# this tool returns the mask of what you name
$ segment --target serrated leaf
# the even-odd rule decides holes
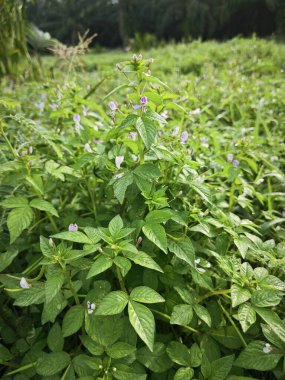
[[[125,292],[121,291],[113,291],[104,297],[100,303],[96,311],[96,315],[113,315],[121,313],[125,308],[128,302],[129,298],[127,294]]]
[[[154,290],[146,286],[140,286],[133,289],[130,295],[130,298],[135,301],[145,303],[156,303],[165,302],[165,299],[158,293]]]
[[[249,304],[245,303],[241,305],[240,304],[238,311],[238,318],[240,322],[243,332],[246,332],[251,326],[251,325],[255,323],[256,319],[256,313],[255,311]]]
[[[138,116],[135,114],[129,114],[122,122],[120,126],[120,128],[125,128],[131,126],[135,126],[136,124],[136,120],[137,122]]]
[[[155,328],[155,321],[152,312],[145,306],[138,303],[134,301],[129,301],[128,307],[129,319],[131,324],[136,332],[139,336],[146,344],[151,351],[153,351],[154,340]]]
[[[231,287],[231,296],[232,306],[235,307],[245,302],[251,298],[251,294],[250,291],[238,285],[234,284]]]
[[[26,207],[22,207],[14,208],[9,214],[7,220],[7,225],[9,230],[10,236],[10,244],[12,244],[21,234],[26,228],[28,228],[31,223],[33,219],[33,214],[34,216],[32,209],[28,206],[24,206]]]
[[[247,369],[252,369],[260,371],[270,371],[276,367],[280,359],[283,355],[273,347],[271,351],[267,353],[263,352],[263,348],[265,347],[266,342],[260,341],[253,341],[249,343],[249,344],[239,356],[235,362],[235,366],[241,367]]]
[[[69,355],[65,352],[55,352],[53,353],[42,353],[41,357],[37,360],[36,367],[36,371],[38,375],[43,376],[52,376],[66,368],[69,364],[70,363],[70,359]]]
[[[7,198],[3,201],[0,203],[3,208],[15,208],[24,207],[28,206],[28,199],[22,196],[13,196],[8,198]]]
[[[137,360],[150,370],[155,373],[161,373],[166,371],[173,365],[166,352],[166,349],[164,344],[160,342],[156,342],[153,347],[153,351],[150,351],[148,347],[145,346],[139,349],[136,354]]]
[[[264,307],[277,306],[280,302],[282,300],[283,294],[279,291],[275,290],[271,290],[263,289],[261,290],[257,290],[252,293],[251,299],[251,303],[255,306],[260,307]]]
[[[48,212],[53,215],[57,217],[59,217],[58,213],[51,203],[47,201],[40,199],[34,199],[30,202],[30,206],[37,209]]]
[[[155,124],[151,119],[144,115],[143,116],[138,118],[136,122],[136,128],[140,136],[141,137],[146,148],[149,149],[152,144],[154,141],[156,134],[156,128]]]
[[[133,346],[125,342],[117,342],[112,345],[113,346],[107,347],[106,352],[108,356],[114,359],[118,359],[123,358],[129,355],[130,355],[136,351],[136,347]]]
[[[230,356],[223,357],[216,360],[211,363],[211,375],[209,379],[212,380],[225,380],[227,377],[232,367],[234,359],[234,355],[230,355]]]
[[[168,344],[167,349],[167,351],[166,349],[168,355],[174,363],[185,366],[190,366],[191,364],[191,360],[190,353],[187,347],[183,344],[179,342],[173,341]]]
[[[121,204],[123,203],[125,196],[126,191],[129,185],[131,185],[133,182],[133,177],[132,173],[129,173],[120,178],[115,182],[113,186],[115,198],[116,197],[120,203]]]
[[[48,334],[47,339],[47,343],[50,350],[54,352],[61,351],[62,351],[64,344],[64,340],[60,326],[58,323],[55,323],[51,328]]]
[[[64,273],[60,272],[54,272],[49,276],[48,276],[47,280],[45,283],[45,288],[46,302],[50,302],[56,295],[60,290],[64,282],[65,278]]]
[[[278,337],[285,343],[285,323],[280,319],[278,315],[271,310],[269,310],[257,307],[254,306],[254,309],[257,313],[269,326]]]
[[[158,271],[163,273],[163,271],[159,265],[148,255],[145,252],[141,251],[140,251],[137,253],[132,252],[128,251],[129,252],[125,252],[124,255],[135,263],[141,266]]]
[[[45,298],[45,292],[44,288],[40,288],[31,287],[31,288],[22,290],[14,303],[15,306],[19,306],[24,307],[29,306],[33,304],[40,304],[44,302]]]
[[[145,164],[138,166],[134,171],[135,174],[140,177],[146,180],[156,179],[160,177],[161,176],[161,172],[159,168],[155,165],[151,163],[145,163]]]
[[[193,308],[197,316],[209,326],[207,327],[211,327],[211,322],[212,324],[211,317],[211,316],[207,309],[203,306],[198,304],[193,304]]]
[[[158,247],[165,253],[167,253],[167,241],[166,234],[165,230],[161,225],[153,223],[146,223],[142,228],[144,233],[146,237]]]
[[[192,266],[194,269],[195,265],[195,253],[194,248],[191,241],[186,236],[185,238],[174,241],[170,239],[168,239],[168,249],[173,253],[180,259],[184,261],[188,264]]]
[[[119,216],[121,215],[117,215],[111,220],[108,226],[109,230],[109,231],[111,235],[112,236],[116,235],[123,227],[123,222],[121,217]]]
[[[173,380],[191,380],[193,378],[194,374],[194,370],[192,368],[188,367],[184,368],[179,368],[176,372],[174,376]]]
[[[101,345],[97,343],[88,336],[87,335],[84,335],[80,336],[80,339],[85,348],[93,355],[95,356],[99,356],[103,354],[104,352],[104,346]]]
[[[173,214],[171,210],[169,209],[163,209],[159,210],[156,210],[150,211],[147,215],[145,219],[148,224],[148,222],[153,223],[163,223],[167,221],[173,217]]]
[[[79,231],[65,231],[51,236],[54,238],[61,239],[61,240],[65,240],[78,243],[87,244],[93,244],[92,240],[87,236],[83,233]]]
[[[188,305],[180,304],[182,305],[178,305],[174,306],[173,310],[171,314],[170,320],[170,324],[184,325],[188,325],[191,321],[193,316],[193,310],[192,306]]]
[[[81,327],[83,324],[85,312],[84,307],[80,305],[75,305],[70,308],[66,313],[63,318],[62,331],[63,337],[66,337],[72,335],[78,331]]]
[[[87,279],[95,276],[105,271],[111,267],[113,263],[113,260],[109,257],[101,255],[100,255],[98,259],[93,263],[87,275]]]

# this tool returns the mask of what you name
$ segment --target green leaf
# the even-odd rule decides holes
[[[243,343],[242,343],[240,338],[235,329],[231,326],[226,326],[228,327],[222,327],[214,331],[212,331],[210,335],[217,341],[222,345],[230,349],[237,349],[243,346]]]
[[[14,303],[15,306],[19,306],[24,307],[29,306],[33,304],[40,304],[44,302],[45,298],[45,291],[43,288],[39,288],[31,287],[32,288],[22,290]]]
[[[197,304],[193,304],[193,308],[197,316],[203,321],[210,327],[211,327],[211,317],[208,311],[204,306]]]
[[[60,326],[58,323],[55,323],[51,328],[48,334],[47,339],[47,343],[50,350],[54,352],[61,351],[62,351],[64,344],[64,340]]]
[[[145,306],[135,302],[136,301],[129,301],[128,307],[129,319],[132,326],[139,336],[146,344],[151,351],[153,351],[154,340],[155,328],[155,321],[153,315],[149,309]]]
[[[0,364],[2,364],[6,362],[7,362],[13,358],[13,356],[7,348],[1,344],[0,345]]]
[[[124,318],[120,314],[114,315],[110,315],[98,316],[93,313],[92,315],[87,315],[85,319],[85,328],[87,333],[94,341],[103,346],[109,346],[115,343],[119,339],[122,334],[124,326],[125,326],[124,322]]]
[[[245,303],[241,305],[240,304],[238,311],[238,318],[240,322],[243,332],[246,332],[251,326],[251,325],[255,323],[256,319],[256,313],[255,311],[249,304]]]
[[[62,311],[67,305],[67,301],[62,292],[58,292],[53,299],[49,302],[44,301],[44,305],[42,313],[41,322],[43,324],[47,323],[45,322],[50,322],[54,323],[56,318]]]
[[[115,182],[113,186],[115,198],[116,197],[120,203],[121,204],[123,203],[125,196],[126,191],[129,185],[131,185],[133,182],[133,177],[132,173],[129,173],[120,178]]]
[[[254,307],[254,309],[259,315],[269,326],[278,337],[284,342],[285,342],[285,326],[284,322],[280,319],[278,315],[271,310],[261,309],[263,308]]]
[[[9,248],[8,248],[7,252],[3,253],[0,254],[0,272],[4,271],[12,262],[19,252],[17,249],[11,247]]]
[[[45,283],[45,290],[46,302],[50,302],[56,295],[60,290],[64,282],[65,278],[64,273],[62,272],[53,272],[52,274],[48,276],[47,280]]]
[[[83,306],[79,305],[75,305],[70,308],[64,316],[63,320],[62,329],[63,337],[66,337],[72,335],[78,331],[81,327],[83,324],[85,312]]]
[[[210,380],[225,380],[227,377],[232,367],[234,359],[234,355],[230,355],[230,356],[223,357],[216,360],[211,363],[211,375],[209,379]]]
[[[166,234],[164,229],[161,225],[153,223],[146,223],[143,227],[143,231],[146,237],[164,252],[167,253],[167,241]]]
[[[70,358],[68,354],[65,352],[55,352],[53,353],[48,354],[46,353],[42,353],[41,357],[37,360],[36,367],[36,371],[38,375],[43,376],[50,376],[54,375],[59,372],[60,372],[68,366],[70,362]]]
[[[232,306],[235,307],[245,302],[251,298],[251,294],[250,291],[238,285],[234,284],[231,287],[231,296]]]
[[[135,174],[140,177],[147,180],[150,180],[159,178],[161,175],[160,169],[155,165],[151,163],[145,163],[145,164],[138,166],[134,171]]]
[[[109,347],[107,347],[106,351],[107,355],[113,359],[118,359],[123,358],[134,353],[136,351],[136,347],[124,342],[118,342]]]
[[[174,306],[170,319],[170,324],[184,325],[188,325],[191,321],[193,316],[193,310],[192,306],[183,304]]]
[[[93,355],[95,356],[99,356],[103,354],[104,352],[104,347],[101,345],[97,343],[88,336],[87,335],[84,335],[80,336],[80,339],[85,348]]]
[[[136,128],[140,136],[141,137],[146,148],[149,149],[152,144],[154,141],[156,134],[156,128],[155,124],[151,119],[144,115],[143,116],[138,118],[136,122]]]
[[[112,236],[116,235],[123,227],[123,222],[121,217],[119,216],[121,215],[116,215],[110,222],[108,227],[111,235]]]
[[[124,255],[135,263],[141,266],[158,271],[163,273],[163,271],[159,265],[148,255],[145,252],[141,251],[137,252],[139,253],[129,252],[125,252]]]
[[[193,378],[194,374],[194,370],[192,368],[188,367],[184,368],[179,368],[176,372],[174,376],[173,380],[191,380]]]
[[[171,342],[170,342],[166,350],[168,355],[174,363],[185,366],[190,366],[191,364],[191,360],[190,353],[187,347],[183,344],[179,342],[173,341]]]
[[[34,215],[32,209],[28,206],[24,206],[26,207],[22,207],[14,208],[9,214],[7,220],[7,225],[9,230],[10,236],[10,244],[12,244],[21,234],[26,228],[28,228],[32,221]]]
[[[53,215],[57,217],[59,217],[59,216],[56,210],[50,202],[40,199],[34,199],[30,202],[30,206],[37,209],[48,212]]]
[[[191,367],[198,367],[201,365],[202,359],[202,352],[197,343],[195,343],[191,346],[190,351],[190,357]]]
[[[111,267],[113,263],[112,259],[111,258],[106,256],[100,255],[98,259],[93,263],[87,275],[87,279],[95,276],[105,271]]]
[[[186,237],[183,238],[176,241],[174,241],[170,239],[168,241],[168,249],[173,253],[180,259],[184,261],[188,264],[192,266],[194,269],[195,265],[195,253],[194,248],[191,241]]]
[[[83,233],[79,231],[65,231],[51,236],[54,238],[61,239],[61,240],[65,240],[78,243],[89,244],[93,244],[92,240],[87,236]]]
[[[154,290],[146,286],[140,286],[133,289],[130,295],[130,298],[135,301],[145,303],[156,303],[165,302],[165,299],[158,293]]]
[[[278,350],[273,347],[271,351],[266,353],[262,352],[266,342],[260,341],[252,341],[239,356],[235,362],[235,366],[241,367],[247,369],[252,369],[260,371],[270,371],[276,367],[280,359],[283,355]]]
[[[164,344],[160,342],[156,342],[153,347],[153,351],[150,351],[148,347],[145,346],[138,350],[136,354],[137,360],[150,370],[155,373],[161,373],[167,371],[172,365],[172,363],[168,356],[166,352],[166,349]]]
[[[129,114],[122,122],[120,126],[120,128],[125,128],[131,126],[135,126],[136,122],[138,118],[139,117],[135,114]]]
[[[167,221],[172,218],[174,214],[173,213],[171,210],[167,209],[164,209],[160,210],[156,210],[150,211],[147,215],[145,219],[147,223],[155,223],[153,224],[159,223],[163,223]]]
[[[27,198],[20,196],[13,196],[8,198],[7,198],[3,201],[0,203],[3,208],[25,208],[27,205],[28,207],[28,202]]]
[[[114,264],[120,268],[121,272],[123,277],[125,277],[131,268],[132,264],[131,263],[128,259],[124,257],[119,256],[114,259]]]
[[[234,242],[240,253],[243,259],[245,259],[246,254],[248,249],[250,245],[249,239],[244,236],[239,236],[241,237],[236,237],[234,240]]]
[[[40,236],[40,248],[43,255],[49,258],[53,255],[53,250],[50,244],[49,243],[49,239],[46,238],[42,236]]]
[[[128,302],[129,298],[127,294],[125,292],[121,291],[113,291],[104,297],[102,301],[100,303],[96,311],[96,315],[113,315],[121,313],[125,308]]]
[[[262,289],[263,290],[258,290],[254,291],[251,297],[251,303],[255,306],[260,307],[264,307],[277,306],[280,302],[283,296],[281,292],[276,290],[272,290]]]

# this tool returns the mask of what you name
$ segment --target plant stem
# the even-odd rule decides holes
[[[218,303],[224,313],[230,322],[237,333],[240,339],[244,346],[245,347],[247,347],[247,344],[244,339],[241,333],[237,327],[235,323],[227,311],[223,306],[220,301],[219,299],[218,302]]]
[[[36,362],[33,362],[18,368],[18,369],[12,371],[4,375],[5,376],[3,377],[8,376],[21,372],[22,372],[30,368],[31,368],[36,365]]]
[[[198,303],[214,295],[220,295],[218,294],[226,295],[226,294],[231,292],[231,289],[225,289],[223,290],[218,290],[210,292],[206,294],[198,299]]]
[[[42,278],[43,275],[45,271],[45,267],[44,264],[41,268],[40,272],[39,273],[35,278],[29,279],[28,278],[28,282],[33,282],[37,281]]]
[[[47,212],[48,219],[49,219],[53,227],[56,232],[59,232],[59,230],[51,214]]]
[[[120,271],[119,267],[116,266],[116,271],[120,286],[122,291],[123,291],[128,294],[127,290],[125,286],[123,278]]]
[[[74,298],[76,304],[79,305],[80,305],[80,301],[75,289],[73,285],[71,277],[69,272],[67,270],[65,273],[69,286],[70,289]]]
[[[16,158],[17,160],[18,156],[11,144],[3,129],[3,128],[0,124],[0,132],[2,135],[6,143],[14,157],[15,158]]]
[[[170,316],[166,314],[151,308],[149,308],[152,312],[166,319],[166,320],[170,320]],[[186,325],[182,325],[180,326],[187,330],[191,332],[198,333],[199,333],[199,331]]]

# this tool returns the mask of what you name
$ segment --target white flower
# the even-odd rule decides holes
[[[115,159],[115,163],[117,168],[120,169],[121,165],[124,160],[124,156],[116,156]]]
[[[92,151],[92,149],[89,143],[86,143],[84,146],[86,151],[89,153],[93,152]]]
[[[200,112],[202,112],[200,108],[198,108],[194,110],[190,113],[193,115],[198,115],[202,113]]]
[[[204,273],[207,271],[203,268],[197,268],[197,269],[200,273]]]
[[[94,311],[96,307],[95,303],[90,303],[88,300],[87,303],[87,310],[88,314],[92,314]]]
[[[179,132],[179,128],[180,130],[179,126],[176,126],[173,131],[171,135],[173,137],[177,136]]]
[[[196,260],[195,258],[195,263],[198,264],[199,264],[201,260],[202,259],[198,258]]]
[[[272,349],[272,346],[268,343],[267,342],[263,348],[263,352],[266,353],[270,353]]]
[[[27,289],[31,287],[31,286],[23,276],[20,281],[20,287],[24,289]]]

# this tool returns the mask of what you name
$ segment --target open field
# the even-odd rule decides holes
[[[52,57],[42,57],[45,74],[38,82],[2,80],[0,99],[0,273],[0,374],[4,379],[89,380],[95,379],[210,380],[285,379],[285,227],[285,45],[258,39],[235,39],[224,43],[213,42],[170,45],[135,55],[120,51],[87,54],[81,58],[81,66],[74,67],[75,61],[58,61]]]

